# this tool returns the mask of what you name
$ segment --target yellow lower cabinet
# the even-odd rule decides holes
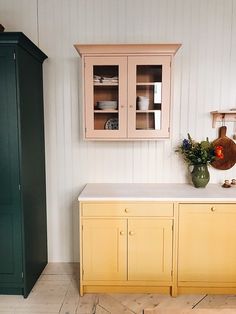
[[[148,293],[173,293],[173,286],[177,286],[172,277],[173,260],[173,203],[156,203],[152,202],[128,203],[111,203],[107,202],[103,203],[95,203],[89,202],[81,204],[80,218],[81,220],[80,238],[81,270],[80,291],[81,295],[88,292],[94,293],[101,292],[130,292],[139,293],[143,292]]]
[[[80,210],[81,227],[80,238],[81,269],[80,292],[82,296],[85,292],[97,293],[126,292],[143,293],[170,293],[174,295],[185,293],[219,293],[236,294],[236,203],[211,203],[202,201],[189,203],[183,201],[178,203],[164,202],[87,202],[81,203]]]
[[[83,280],[85,281],[94,280],[92,281],[101,280],[103,281],[108,280],[126,280],[127,276],[127,221],[124,219],[101,219],[84,219],[83,222],[82,240],[83,270]]]
[[[163,220],[152,218],[154,219],[129,219],[128,222],[128,280],[140,280],[171,281],[172,259],[172,220]]]
[[[201,286],[223,286],[219,283],[236,283],[236,204],[202,204],[181,204],[179,207],[179,229],[178,274],[178,285],[180,286],[187,282],[192,283],[192,286],[196,285]]]

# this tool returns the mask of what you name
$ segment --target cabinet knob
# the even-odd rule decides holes
[[[129,105],[129,108],[133,108],[133,105]]]
[[[132,236],[136,233],[132,231],[129,231],[129,235]]]
[[[125,234],[124,231],[120,231],[120,235],[124,235]]]
[[[128,213],[129,212],[128,208],[125,208],[125,213]]]
[[[212,213],[213,212],[217,209],[213,206],[211,208]]]

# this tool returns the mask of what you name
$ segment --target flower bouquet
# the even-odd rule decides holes
[[[195,187],[205,187],[209,181],[210,178],[209,173],[207,166],[217,158],[222,159],[224,158],[223,150],[223,146],[218,146],[214,147],[213,143],[207,138],[203,141],[199,142],[193,140],[189,133],[187,139],[184,139],[181,144],[175,151],[182,154],[184,160],[189,166],[192,165],[194,170],[191,172],[192,176],[192,180]]]

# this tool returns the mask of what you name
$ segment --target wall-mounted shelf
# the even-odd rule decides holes
[[[216,122],[236,122],[236,110],[230,110],[228,111],[212,111],[211,114],[213,119],[212,120],[212,127],[215,128],[216,124]]]

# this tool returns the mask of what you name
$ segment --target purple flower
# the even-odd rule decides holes
[[[191,145],[188,139],[184,139],[182,145],[184,150],[186,150],[190,149]]]

